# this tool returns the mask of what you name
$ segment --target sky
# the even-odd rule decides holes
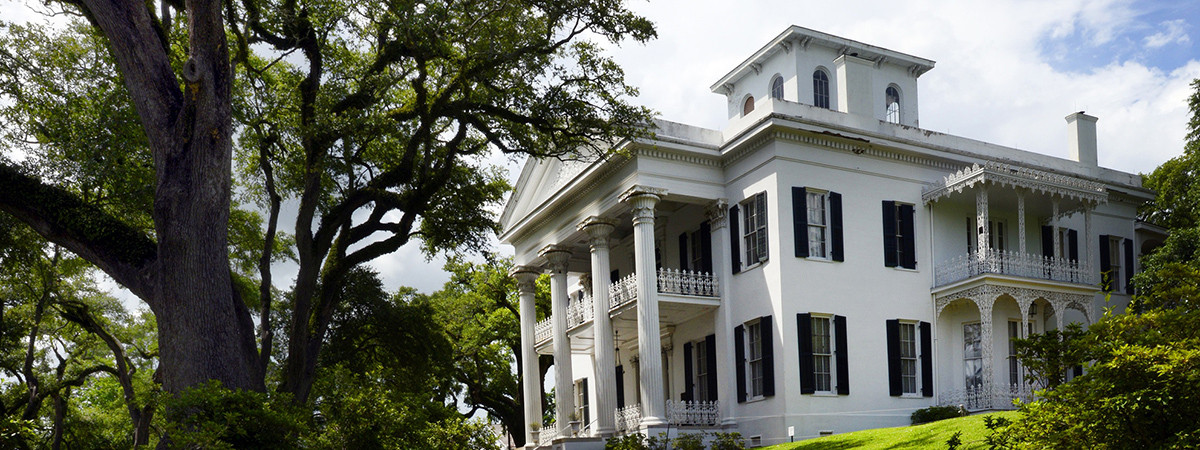
[[[891,1],[857,0],[825,1],[793,0],[785,1],[635,0],[628,7],[656,23],[659,38],[647,43],[604,44],[626,71],[627,81],[642,93],[634,102],[653,108],[664,119],[718,130],[727,122],[725,98],[708,90],[714,82],[792,24],[936,61],[935,68],[919,78],[921,128],[1059,157],[1067,157],[1067,114],[1082,110],[1098,118],[1098,157],[1100,166],[1134,173],[1147,172],[1182,152],[1190,81],[1200,77],[1200,2],[1193,0],[1085,0]],[[414,244],[372,262],[390,290],[406,284],[427,293],[439,289],[448,278],[441,270],[442,258],[427,261]],[[0,0],[0,16],[11,20],[22,15],[20,5]],[[280,266],[275,279],[290,280],[296,269]],[[509,162],[514,182],[521,164]]]

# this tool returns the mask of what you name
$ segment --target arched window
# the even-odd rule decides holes
[[[782,77],[776,76],[773,80],[771,84],[771,97],[779,100],[783,100],[784,96],[784,92],[783,81]]]
[[[829,79],[827,74],[822,70],[816,70],[813,74],[813,90],[814,104],[815,106],[828,109],[830,105]]]
[[[755,106],[755,102],[753,96],[748,96],[743,106],[743,115],[748,115],[753,111]]]
[[[898,90],[893,86],[888,86],[885,92],[885,98],[886,112],[885,121],[892,123],[900,124],[900,96]]]

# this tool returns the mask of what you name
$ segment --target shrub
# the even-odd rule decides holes
[[[739,432],[721,433],[715,433],[715,439],[712,443],[710,449],[713,450],[745,450],[745,445],[744,441]]]
[[[966,416],[966,410],[960,407],[948,406],[935,406],[921,409],[919,409],[913,412],[910,417],[912,425],[927,423],[947,419]]]
[[[707,434],[702,432],[700,433],[680,433],[672,442],[672,450],[704,450],[704,439]]]

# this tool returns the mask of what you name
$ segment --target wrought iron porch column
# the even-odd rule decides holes
[[[1029,252],[1026,246],[1026,234],[1025,211],[1025,198],[1023,189],[1018,188],[1016,189],[1017,197],[1018,221],[1018,253],[1023,255]]]
[[[538,268],[526,266],[515,266],[511,273],[518,282],[520,325],[521,329],[521,349],[523,401],[525,419],[526,423],[525,436],[526,448],[535,448],[538,443],[533,441],[532,430],[529,425],[534,423],[541,424],[542,417],[540,375],[537,353],[535,347],[535,325],[537,320],[535,302],[536,280],[540,273]]]
[[[665,190],[635,186],[621,195],[621,201],[628,203],[632,206],[634,230],[635,270],[637,274],[637,296],[638,347],[640,358],[640,370],[643,413],[641,423],[643,427],[665,425],[665,404],[657,281],[657,271],[655,266],[654,213],[655,206],[665,194]]]
[[[609,314],[610,296],[610,275],[609,236],[614,229],[614,224],[608,220],[593,216],[581,223],[578,228],[586,232],[590,238],[593,310],[593,327],[595,339],[593,358],[593,365],[596,396],[597,425],[595,431],[596,436],[607,438],[615,434],[615,419],[614,414],[617,396],[614,370],[615,366],[613,329]]]
[[[989,205],[988,188],[986,184],[982,184],[976,194],[976,204],[977,246],[976,244],[977,257],[982,264],[987,261],[987,250],[989,247],[989,237],[990,233],[989,226]]]
[[[556,428],[561,432],[569,428],[568,418],[574,411],[573,381],[570,338],[567,334],[567,263],[571,253],[559,245],[550,245],[541,250],[541,255],[549,261],[551,272],[551,294],[552,310],[551,323],[554,352],[555,382]]]
[[[1052,228],[1053,255],[1055,259],[1062,258],[1061,240],[1059,230],[1059,200],[1056,198],[1052,200],[1052,216],[1050,220],[1050,224]]]

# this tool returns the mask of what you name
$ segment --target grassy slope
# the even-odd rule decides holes
[[[983,415],[974,415],[966,417],[946,420],[914,426],[876,429],[840,434],[828,437],[767,447],[763,450],[793,450],[874,449],[895,449],[916,448],[947,449],[946,441],[957,431],[962,431],[962,449],[979,449],[986,448],[983,444],[983,438],[989,433],[984,424]],[[1019,413],[1015,411],[993,413],[1013,420]]]

